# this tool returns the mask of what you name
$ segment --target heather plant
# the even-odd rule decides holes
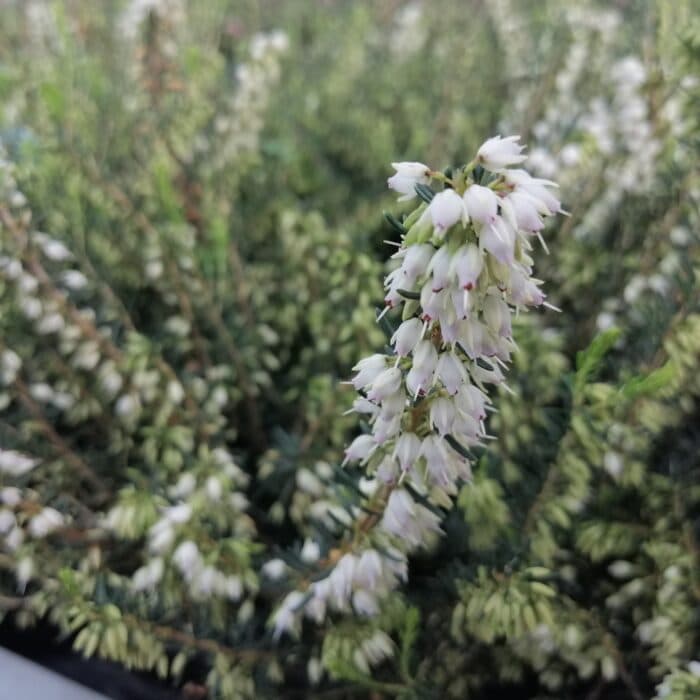
[[[5,0],[0,5],[0,609],[4,627],[39,625],[68,639],[79,653],[151,673],[211,698],[374,697],[693,698],[698,687],[698,374],[700,335],[698,300],[698,19],[692,3],[491,2],[307,3],[114,1],[96,11],[91,3]]]

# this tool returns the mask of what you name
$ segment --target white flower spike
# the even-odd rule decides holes
[[[423,203],[408,218],[399,248],[392,257],[397,267],[385,279],[387,310],[398,312],[388,354],[374,354],[356,364],[352,385],[361,393],[352,406],[370,426],[372,432],[356,437],[346,450],[344,464],[358,464],[367,472],[361,482],[367,501],[351,511],[335,510],[350,525],[352,511],[358,519],[326,576],[288,595],[271,619],[275,635],[299,632],[302,615],[320,623],[331,610],[373,617],[380,612],[383,600],[406,576],[408,555],[439,537],[441,509],[457,494],[460,481],[471,478],[468,450],[488,440],[484,421],[490,403],[486,387],[491,384],[504,384],[504,369],[514,348],[510,318],[516,311],[545,304],[539,281],[533,277],[530,240],[534,235],[541,236],[545,218],[562,211],[560,202],[551,192],[554,182],[532,178],[525,170],[507,168],[526,160],[517,136],[487,139],[469,166],[451,171],[459,174],[453,180],[421,163],[394,163],[395,173],[388,185],[409,200],[415,195],[415,185],[436,181],[445,183],[426,207]],[[492,178],[483,181],[478,165],[492,172]],[[309,563],[320,567],[322,561],[314,555]]]

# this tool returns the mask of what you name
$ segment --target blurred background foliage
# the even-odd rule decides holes
[[[584,1],[544,0],[324,2],[0,0],[0,613],[22,627],[49,620],[83,652],[208,690],[209,697],[598,698],[697,698],[700,694],[699,265],[700,17],[694,0]],[[569,217],[546,234],[551,253],[537,262],[551,300],[563,313],[532,314],[516,323],[519,352],[490,424],[491,441],[443,526],[447,535],[411,565],[409,583],[374,620],[341,619],[276,643],[265,626],[275,602],[309,562],[302,545],[309,536],[333,542],[344,488],[362,488],[355,475],[337,471],[343,445],[358,427],[344,412],[354,397],[341,383],[357,360],[386,342],[374,320],[391,230],[380,211],[397,207],[384,187],[390,161],[421,160],[437,168],[466,161],[485,138],[496,133],[520,133],[530,145],[529,169],[560,182]],[[182,542],[194,542],[204,567],[189,576]],[[290,570],[281,579],[260,568],[272,557],[283,557]]]

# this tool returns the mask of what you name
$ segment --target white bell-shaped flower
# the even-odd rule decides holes
[[[449,394],[454,395],[466,379],[466,372],[462,363],[453,352],[443,352],[439,357],[437,364],[436,371],[437,376],[441,381],[447,390]]]
[[[518,143],[520,136],[512,136],[503,138],[499,135],[489,139],[482,144],[477,152],[477,161],[487,169],[492,171],[496,171],[514,164],[521,163],[527,159],[527,156],[521,153],[524,147]]]
[[[408,471],[414,464],[420,454],[421,442],[417,435],[411,432],[405,432],[400,435],[396,442],[394,451],[394,455],[403,471]]]
[[[430,418],[431,424],[438,432],[442,436],[450,433],[455,419],[455,406],[452,400],[446,397],[439,397],[432,402],[430,409]]]
[[[364,461],[373,453],[377,446],[375,439],[372,435],[363,434],[356,437],[350,445],[345,449],[345,458],[343,464],[354,461]]]
[[[414,348],[421,338],[423,331],[423,324],[419,319],[414,317],[403,322],[395,332],[391,338],[391,342],[398,356],[404,357],[408,355]]]
[[[398,201],[406,201],[412,199],[416,196],[415,187],[416,184],[423,184],[427,185],[430,182],[429,167],[419,162],[397,162],[391,164],[397,173],[387,179],[387,183],[389,188],[401,194]]]
[[[382,401],[393,394],[397,392],[401,385],[402,374],[400,369],[396,367],[392,367],[381,372],[374,380],[367,394],[367,398],[373,401]]]
[[[365,388],[374,382],[374,381],[386,368],[386,356],[379,354],[374,354],[365,358],[353,367],[353,371],[357,372],[356,376],[353,378],[352,383],[355,389],[359,390]]]
[[[483,256],[476,245],[472,244],[468,244],[460,247],[453,257],[453,265],[458,281],[460,287],[468,291],[473,289],[476,285],[483,268]]]
[[[432,258],[428,267],[428,271],[432,276],[432,291],[437,292],[441,290],[449,284],[451,276],[451,263],[452,257],[447,246],[441,246],[435,253]]]
[[[492,224],[495,220],[498,214],[498,205],[499,201],[497,196],[491,188],[482,186],[477,184],[473,184],[466,189],[463,196],[466,209],[470,218],[482,224]]]
[[[447,189],[436,193],[419,221],[422,222],[429,220],[433,225],[434,229],[437,234],[443,234],[450,228],[460,221],[466,221],[466,212],[462,198],[452,189]]]

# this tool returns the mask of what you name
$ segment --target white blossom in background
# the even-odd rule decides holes
[[[400,60],[408,60],[422,49],[428,37],[428,24],[424,21],[425,17],[423,2],[413,1],[399,7],[394,18],[394,26],[388,37],[390,50],[394,56]]]
[[[150,15],[154,14],[162,19],[167,19],[172,25],[178,25],[185,20],[185,8],[183,0],[129,0],[122,11],[118,19],[118,27],[122,36],[131,42],[137,38],[144,23]]]
[[[482,444],[486,437],[485,418],[490,406],[489,385],[504,383],[504,370],[515,348],[511,328],[512,313],[546,304],[540,281],[533,277],[532,242],[541,237],[545,219],[563,211],[552,181],[532,177],[519,166],[526,157],[517,136],[495,137],[483,143],[472,162],[449,177],[418,162],[395,163],[388,185],[406,201],[432,180],[446,185],[404,220],[402,242],[392,257],[396,264],[385,280],[386,312],[401,311],[400,323],[391,338],[392,354],[374,354],[357,363],[351,383],[360,394],[353,406],[371,424],[371,433],[358,435],[345,450],[344,464],[358,463],[367,471],[361,487],[367,498],[364,508],[351,512],[326,503],[342,523],[355,524],[353,534],[324,558],[306,541],[301,559],[316,562],[327,574],[288,594],[272,618],[275,636],[299,631],[303,615],[320,623],[331,609],[371,617],[379,612],[382,599],[407,577],[407,555],[432,543],[440,534],[441,509],[449,508],[461,482],[471,479],[469,449]],[[364,669],[392,652],[378,639],[357,666]],[[275,559],[265,565],[269,574],[283,575],[283,563]]]
[[[28,456],[14,450],[5,450],[0,448],[0,473],[16,477],[24,475],[33,469],[39,464],[40,460]]]
[[[564,174],[561,184],[568,190],[587,191],[592,183],[598,182],[598,187],[591,193],[591,202],[573,230],[574,236],[587,236],[604,229],[607,219],[613,214],[625,194],[641,194],[653,191],[655,163],[662,146],[652,122],[645,89],[648,77],[646,67],[639,56],[616,56],[616,40],[623,17],[613,8],[585,8],[572,5],[564,9],[563,20],[571,36],[564,59],[556,66],[555,87],[532,127],[533,143],[526,166],[546,179],[560,172]],[[506,0],[496,0],[488,5],[502,45],[513,55],[508,63],[512,78],[518,77],[535,47],[525,44],[532,33],[520,31],[526,13],[519,11],[517,4]],[[536,87],[517,80],[518,91],[513,98],[515,105],[503,127],[510,129],[525,121],[538,97]]]
[[[162,578],[164,571],[164,563],[162,558],[153,558],[146,564],[135,571],[131,582],[133,590],[137,592],[141,592],[151,590],[155,588]]]
[[[39,513],[32,518],[29,524],[29,532],[33,538],[41,538],[45,537],[55,530],[58,529],[64,525],[64,519],[62,514],[53,508],[48,507],[42,509]]]
[[[9,385],[14,381],[22,365],[22,360],[15,352],[9,349],[5,349],[0,354],[0,381],[2,384]]]
[[[213,123],[214,136],[202,134],[195,139],[194,149],[198,156],[207,156],[203,161],[210,170],[217,172],[234,162],[247,157],[254,157],[258,150],[260,134],[264,126],[265,113],[273,91],[281,75],[280,59],[289,47],[289,39],[285,32],[278,30],[267,33],[260,33],[252,36],[249,47],[249,60],[238,65],[235,72],[236,83],[224,105],[219,111]]]

